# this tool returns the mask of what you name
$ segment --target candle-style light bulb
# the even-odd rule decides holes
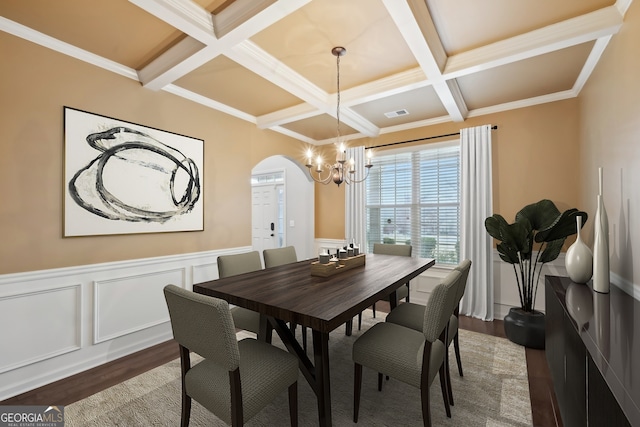
[[[313,154],[310,148],[308,149],[307,150],[307,164],[310,165],[312,164],[312,156]]]
[[[317,159],[317,172],[321,172],[322,171],[321,166],[322,160],[320,156],[318,156]]]
[[[345,161],[346,157],[346,152],[344,143],[341,143],[339,147],[338,160],[339,161]]]
[[[367,164],[370,165],[371,163],[372,155],[372,151],[370,150],[368,150],[367,155]]]

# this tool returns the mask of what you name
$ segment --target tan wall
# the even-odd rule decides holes
[[[640,111],[640,57],[638,53],[638,41],[640,37],[640,2],[632,3],[625,16],[624,23],[619,33],[613,36],[600,61],[579,97],[582,179],[581,196],[590,213],[595,213],[596,199],[598,192],[598,167],[604,167],[604,200],[609,219],[611,270],[617,277],[611,277],[614,283],[621,281],[631,284],[640,284],[640,270],[633,267],[640,265],[640,192]],[[587,229],[586,237],[591,242],[593,226],[592,222]]]
[[[501,214],[508,220],[513,220],[517,211],[527,204],[546,198],[553,200],[561,211],[574,206],[581,209],[579,191],[580,186],[578,122],[577,99],[563,101],[468,119],[463,123],[451,123],[384,135],[378,138],[353,142],[354,145],[372,146],[458,132],[462,128],[488,124],[497,125],[499,129],[492,131],[494,211]],[[344,239],[344,191],[333,185],[328,186],[316,185],[317,214],[316,219],[316,237]],[[412,143],[412,145],[440,141],[436,140]]]
[[[258,130],[254,124],[248,123],[161,91],[155,92],[144,88],[137,82],[0,32],[0,51],[5,59],[0,69],[0,176],[2,201],[0,205],[0,274],[193,252],[247,245],[251,244],[250,174],[253,166],[266,157],[277,154],[300,158],[303,146],[297,141],[273,132]],[[144,234],[112,236],[63,238],[63,105],[205,140],[204,185],[205,232]]]

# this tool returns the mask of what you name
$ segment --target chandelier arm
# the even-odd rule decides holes
[[[354,183],[361,183],[365,181],[368,178],[370,170],[372,166],[373,165],[365,165],[366,171],[366,173],[364,177],[360,179],[349,178],[345,178],[345,182],[348,184]],[[355,176],[355,169],[354,171],[350,171],[350,174],[354,174]]]
[[[321,173],[324,171],[315,171],[317,174],[317,179],[314,175],[312,169],[313,165],[308,164],[304,165],[309,169],[309,176],[316,182],[326,185],[333,181],[333,176],[334,170],[339,169],[334,165],[325,164],[324,166],[327,170],[328,174],[325,178],[322,178]]]

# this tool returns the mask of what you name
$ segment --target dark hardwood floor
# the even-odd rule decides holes
[[[53,403],[61,405],[68,405],[179,357],[177,342],[169,341],[92,369],[0,402],[0,405],[49,405]],[[544,350],[526,349],[526,355],[533,423],[534,427],[562,427]],[[472,331],[500,337],[505,337],[502,319],[486,322],[461,315],[459,327]],[[388,312],[388,304],[376,303],[376,311]]]

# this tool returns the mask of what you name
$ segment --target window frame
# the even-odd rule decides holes
[[[420,244],[413,246],[412,255],[418,257],[431,257],[436,259],[436,263],[440,265],[449,266],[457,264],[460,257],[460,204],[461,200],[460,165],[460,138],[444,141],[383,150],[376,152],[372,158],[372,162],[379,167],[378,171],[372,170],[366,184],[365,197],[365,207],[366,247],[370,253],[374,243],[388,243],[403,244],[397,241],[398,236],[397,229],[402,227],[406,231],[407,224],[398,221],[396,214],[398,209],[410,209],[409,224],[410,231],[408,239],[404,238],[406,232],[400,234],[407,244],[419,238]],[[455,194],[455,201],[439,202],[442,192],[438,190],[438,202],[426,202],[424,193],[420,195],[420,181],[425,178],[420,169],[415,167],[426,160],[419,154],[427,151],[445,149],[454,147],[457,157],[457,169],[455,176],[457,183],[457,190]],[[370,203],[370,185],[378,179],[378,188],[382,187],[382,167],[386,164],[380,159],[390,156],[396,156],[410,154],[410,191],[405,192],[405,196],[410,193],[411,197],[410,203],[398,203],[395,189],[393,193],[395,201],[391,204],[384,202],[383,191],[380,191],[376,203]],[[450,219],[454,217],[455,229],[453,242],[443,243],[443,235],[451,236],[451,233],[445,233],[443,223],[447,224],[451,228],[451,220],[439,222],[435,234],[434,252],[430,252],[429,246],[423,244],[425,238],[433,238],[434,234],[428,236],[424,231],[424,219],[416,223],[411,218],[424,218],[425,209],[435,209],[437,221],[447,216],[442,212],[443,208],[456,212]],[[387,217],[382,214],[383,209],[394,212],[393,226],[395,231],[393,241],[385,238],[383,219]],[[398,175],[398,169],[394,169],[394,180]],[[371,209],[378,209],[378,213],[372,212]],[[447,159],[446,153],[441,159]],[[441,179],[441,174],[437,174],[437,178]]]

